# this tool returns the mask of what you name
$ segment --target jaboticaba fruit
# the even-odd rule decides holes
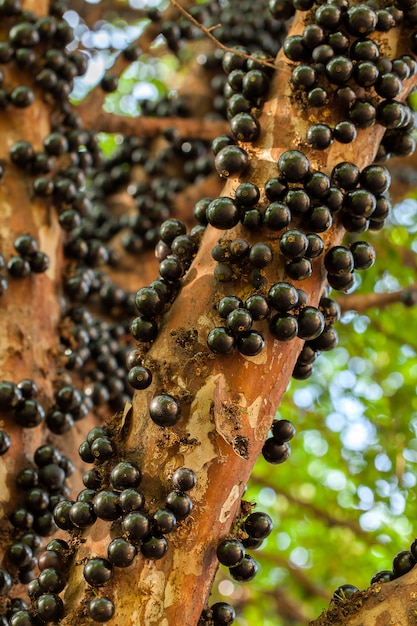
[[[233,539],[225,539],[219,543],[216,553],[218,559],[220,563],[226,566],[231,567],[235,566],[240,563],[245,555],[245,549],[243,545],[239,540]]]
[[[273,528],[273,524],[270,516],[265,513],[261,512],[254,512],[249,515],[246,519],[243,527],[250,537],[260,539],[264,539],[269,536]]]
[[[162,394],[154,397],[151,401],[149,407],[150,418],[158,425],[163,427],[172,426],[177,423],[181,415],[181,407],[177,400],[170,395],[166,394]]]
[[[185,467],[179,467],[174,471],[172,478],[172,483],[175,489],[182,491],[188,491],[193,488],[196,484],[197,480],[195,472],[189,468]]]
[[[301,230],[295,229],[290,229],[282,234],[280,238],[280,250],[286,257],[291,259],[296,258],[302,257],[306,252],[308,248],[308,241],[307,237]]]
[[[286,312],[296,307],[298,303],[299,297],[298,290],[290,283],[284,282],[280,282],[272,285],[268,293],[268,301],[269,305],[278,311]]]
[[[307,129],[306,139],[307,143],[311,145],[314,149],[325,149],[329,147],[333,141],[333,135],[332,131],[330,127],[324,124],[314,124]]]
[[[246,207],[254,207],[259,200],[260,196],[260,190],[254,183],[247,181],[240,183],[235,192],[235,197],[237,202],[242,205]]]
[[[240,582],[246,582],[252,580],[255,576],[258,570],[258,566],[255,560],[249,555],[245,555],[242,560],[237,566],[229,568],[229,572],[234,579]]]
[[[311,340],[316,338],[323,332],[325,325],[324,317],[320,310],[311,306],[305,306],[300,312],[298,316],[298,337],[299,337],[305,340]]]
[[[206,210],[206,215],[208,223],[217,228],[224,230],[232,228],[238,224],[240,216],[239,210],[232,198],[225,196],[221,196],[211,201]]]
[[[325,256],[324,264],[327,271],[332,274],[342,275],[351,272],[354,266],[353,254],[344,246],[334,246],[328,250]]]
[[[240,333],[236,341],[237,348],[242,355],[249,356],[255,356],[260,353],[264,346],[264,339],[261,333],[252,329],[251,331]]]
[[[363,241],[357,241],[350,245],[350,251],[352,254],[354,262],[354,268],[357,270],[364,270],[369,268],[373,265],[375,261],[375,257],[376,253],[372,245],[367,242]]]
[[[290,150],[283,153],[278,160],[278,167],[281,175],[289,182],[294,183],[303,181],[308,173],[310,168],[309,160],[305,154],[297,150]]]
[[[110,598],[106,597],[95,597],[89,601],[88,606],[88,614],[94,621],[102,623],[111,620],[114,614],[115,610],[114,604]]]
[[[294,425],[291,421],[285,419],[281,419],[273,422],[272,429],[272,434],[278,443],[282,443],[290,441],[294,436],[296,431]]]
[[[268,228],[273,231],[279,231],[289,225],[291,221],[291,212],[287,205],[282,202],[276,201],[268,205],[263,216],[264,225]]]
[[[298,329],[298,325],[296,317],[290,314],[286,313],[280,313],[272,317],[270,321],[269,327],[271,334],[273,334],[275,338],[281,341],[287,341],[292,339],[297,336]]]
[[[217,354],[221,355],[225,355],[230,353],[233,349],[235,345],[235,340],[232,332],[228,328],[222,327],[214,327],[209,333],[207,339],[207,344],[211,351]]]
[[[232,134],[238,141],[249,142],[254,141],[258,138],[260,130],[259,122],[249,113],[242,112],[237,114],[230,121],[230,125]]]
[[[228,145],[221,149],[217,154],[215,158],[215,167],[220,176],[224,178],[241,174],[246,169],[249,160],[248,155],[245,150],[235,145]]]

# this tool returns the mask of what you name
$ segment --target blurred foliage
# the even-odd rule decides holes
[[[274,522],[274,531],[259,550],[251,553],[260,564],[260,571],[250,584],[242,585],[231,581],[226,568],[220,568],[211,599],[229,601],[236,609],[240,626],[303,626],[325,609],[335,588],[346,581],[364,589],[377,570],[390,569],[395,553],[408,548],[416,533],[417,505],[416,491],[417,455],[417,309],[398,302],[385,308],[346,313],[337,325],[339,344],[332,352],[322,354],[315,364],[313,376],[305,382],[292,381],[276,416],[291,420],[297,428],[289,461],[274,467],[259,459],[244,498],[270,515]],[[356,294],[393,292],[417,282],[416,260],[417,242],[417,191],[395,207],[384,231],[365,233],[359,237],[372,243],[378,253],[374,268],[360,275]],[[178,69],[178,60],[172,53],[155,56],[143,55],[122,74],[117,92],[106,97],[105,109],[118,114],[140,115],[140,99],[158,100],[170,94],[168,80]],[[132,26],[116,19],[113,23],[104,22],[94,34],[79,26],[79,37],[95,48],[87,80],[79,80],[73,95],[75,101],[82,99],[88,90],[99,82],[105,70],[111,67],[116,57],[113,49],[122,47],[137,37],[148,21],[141,19]],[[120,136],[101,134],[101,145],[108,156],[118,146]],[[417,109],[417,91],[410,97]],[[340,298],[335,291],[330,297]]]

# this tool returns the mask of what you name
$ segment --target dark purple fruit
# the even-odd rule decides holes
[[[241,561],[237,566],[229,568],[229,571],[233,579],[240,582],[248,582],[254,578],[258,570],[258,565],[256,561],[249,555],[245,555]]]
[[[111,599],[106,597],[95,597],[89,601],[87,609],[90,617],[96,622],[102,623],[111,620],[115,612],[115,608],[113,603]]]
[[[364,270],[370,268],[374,264],[376,255],[375,250],[372,245],[367,242],[363,241],[357,241],[350,245],[350,252],[352,253],[354,264],[354,268],[357,270]]]
[[[393,572],[395,577],[399,577],[409,572],[415,565],[416,561],[411,551],[405,550],[400,552],[394,557],[393,562]]]
[[[239,564],[242,560],[245,555],[245,549],[243,545],[239,540],[233,539],[225,539],[218,544],[216,553],[218,559],[221,564],[229,567],[233,567]]]
[[[221,196],[211,201],[206,210],[206,215],[208,223],[217,228],[223,230],[233,228],[239,222],[240,216],[239,210],[232,198],[225,196]]]
[[[269,328],[272,335],[277,339],[281,341],[287,341],[293,339],[297,336],[298,328],[297,318],[295,316],[288,313],[280,313],[273,316],[270,321]]]
[[[289,229],[282,234],[279,241],[280,249],[283,255],[289,259],[293,259],[301,257],[305,254],[308,248],[308,241],[307,237],[303,231],[296,229]]]
[[[144,557],[150,559],[157,560],[163,557],[167,550],[168,546],[166,539],[163,537],[157,537],[151,536],[142,542],[141,547],[141,551]]]
[[[300,151],[296,150],[288,150],[279,157],[278,163],[278,167],[281,174],[288,182],[294,183],[303,181],[308,173],[310,168],[310,164],[306,155]]]
[[[294,425],[290,420],[283,419],[273,421],[272,430],[272,434],[276,441],[281,444],[290,441],[294,436],[296,431]]]
[[[355,586],[350,584],[343,584],[336,589],[333,594],[332,599],[336,604],[340,604],[345,602],[350,599],[353,595],[360,590]]]
[[[233,349],[235,345],[235,340],[232,332],[228,328],[222,327],[216,327],[209,332],[207,339],[207,344],[210,350],[216,354],[223,355],[229,354]]]
[[[135,541],[139,541],[148,535],[150,527],[150,523],[148,518],[142,513],[136,510],[134,510],[125,515],[122,522],[122,526],[124,533],[126,533],[128,539]]]
[[[180,491],[175,490],[170,492],[167,496],[165,502],[165,506],[174,513],[177,519],[183,519],[189,515],[192,511],[193,505],[192,501],[188,494]]]
[[[264,347],[265,343],[264,339],[261,333],[255,330],[247,331],[246,332],[240,333],[236,340],[236,346],[238,350],[242,355],[249,356],[255,356],[261,352]]]
[[[280,443],[273,437],[271,437],[266,440],[264,445],[262,449],[262,454],[266,461],[272,464],[279,464],[285,462],[288,458],[290,454],[290,447],[288,443]]]
[[[125,461],[121,461],[113,468],[110,474],[110,483],[113,489],[117,491],[122,491],[128,488],[134,488],[138,487],[141,481],[141,472],[137,466],[129,462]]]
[[[227,603],[223,602],[218,602],[210,606],[210,611],[211,611],[215,626],[227,626],[233,623],[236,616],[235,611],[231,605]]]
[[[46,622],[59,622],[59,621],[63,615],[64,609],[64,605],[62,600],[59,595],[52,593],[43,594],[38,597],[36,601],[36,605],[37,611],[40,617]]]
[[[162,394],[154,397],[151,401],[149,407],[149,413],[153,422],[162,427],[174,426],[179,420],[181,416],[181,407],[178,401],[170,395],[166,394]]]
[[[228,178],[232,176],[236,176],[244,172],[248,165],[248,155],[245,150],[235,145],[227,145],[218,152],[215,157],[215,166],[219,175],[224,178]]]
[[[184,491],[188,491],[195,486],[197,481],[196,476],[194,471],[186,467],[181,467],[176,469],[172,477],[172,484],[174,488],[184,492]]]
[[[298,337],[305,340],[312,340],[318,337],[323,332],[325,325],[325,320],[321,311],[315,307],[309,306],[305,306],[300,312],[297,319],[298,323]]]
[[[251,537],[258,539],[264,539],[269,536],[273,528],[273,524],[270,516],[265,513],[261,512],[254,512],[249,515],[246,519],[244,523],[243,527],[245,531]]]
[[[83,572],[85,580],[93,587],[103,586],[113,578],[113,570],[111,562],[107,559],[97,557],[89,560],[85,564]]]
[[[111,541],[108,547],[108,559],[112,565],[122,568],[127,567],[132,563],[137,553],[137,550],[135,546],[122,537],[117,537]]]

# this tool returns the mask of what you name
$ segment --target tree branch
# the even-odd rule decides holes
[[[415,621],[417,613],[417,595],[415,591],[417,583],[417,566],[408,573],[393,581],[379,584],[374,584],[366,590],[355,594],[351,598],[323,612],[319,618],[311,622],[309,626],[386,626],[390,625],[401,626],[411,626]]]
[[[96,112],[101,110],[107,94],[101,90],[93,89],[86,97],[83,101],[77,108],[77,112],[84,120],[89,118],[92,110]],[[137,45],[140,50],[144,53],[148,53],[153,42],[160,33],[160,22],[153,22],[151,20],[140,36],[132,43]],[[113,74],[120,76],[123,72],[129,66],[131,62],[126,59],[121,51],[111,69]],[[168,5],[162,16],[161,22],[175,19],[177,12],[171,5]],[[186,7],[193,6],[192,0],[185,0]]]
[[[322,520],[328,527],[332,527],[337,526],[349,528],[354,534],[369,539],[371,536],[375,543],[380,543],[377,537],[372,537],[372,533],[367,532],[362,529],[360,525],[351,520],[344,519],[340,519],[332,515],[327,511],[317,506],[313,503],[298,498],[281,488],[275,488],[275,492],[283,497],[293,504],[298,506],[311,512],[314,518]],[[261,478],[251,478],[251,484],[263,486],[269,486],[268,482]]]
[[[127,135],[136,135],[144,137],[152,137],[157,135],[169,128],[174,128],[179,131],[180,136],[185,139],[194,139],[211,140],[221,134],[228,134],[231,130],[228,122],[221,120],[207,120],[195,118],[174,118],[170,117],[162,118],[144,116],[132,117],[127,117],[119,116],[103,111],[97,112],[81,105],[83,121],[89,127],[99,132],[114,133],[119,133]]]
[[[396,292],[382,293],[352,294],[338,297],[338,302],[341,308],[342,313],[349,311],[354,311],[361,313],[373,308],[377,308],[382,309],[394,303],[401,302],[408,304],[404,301],[407,296],[416,297],[417,287],[417,283],[415,283]]]
[[[195,26],[200,30],[219,48],[226,52],[231,52],[242,58],[250,60],[254,59],[258,64],[275,70],[276,68],[274,63],[265,59],[258,59],[235,48],[226,46],[215,37],[212,33],[214,29],[220,26],[220,24],[209,28],[205,27],[197,20],[182,6],[175,0],[170,0],[170,3],[175,7]]]

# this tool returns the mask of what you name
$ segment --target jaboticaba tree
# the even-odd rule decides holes
[[[317,4],[311,0],[209,1],[184,13],[175,1],[164,12],[145,10],[147,25],[141,37],[127,46],[99,84],[103,93],[117,91],[118,71],[141,58],[161,33],[168,51],[179,55],[190,46],[203,51],[189,77],[206,85],[204,108],[185,83],[173,97],[138,102],[141,116],[154,131],[120,135],[120,147],[105,159],[87,106],[76,107],[69,101],[76,80],[87,72],[89,57],[64,15],[72,2],[35,3],[0,0],[0,129],[5,138],[0,149],[0,205],[4,215],[1,235],[0,284],[5,334],[0,391],[2,468],[14,476],[2,521],[3,562],[0,571],[0,626],[113,622],[125,625],[232,624],[236,613],[228,603],[208,601],[218,562],[227,567],[235,582],[253,579],[259,566],[249,551],[257,550],[273,529],[270,517],[240,499],[259,453],[274,466],[288,460],[296,426],[273,416],[291,377],[308,379],[317,356],[338,344],[335,324],[341,315],[334,293],[354,291],[356,274],[373,265],[376,254],[365,233],[382,228],[390,210],[388,157],[412,154],[414,115],[406,100],[416,80],[416,2],[354,4],[341,0]],[[379,573],[374,583],[398,578],[415,565],[415,545],[395,557],[392,571]],[[198,123],[207,130],[217,124],[226,130],[220,136],[200,138]],[[335,591],[334,604],[357,592],[346,584]]]

